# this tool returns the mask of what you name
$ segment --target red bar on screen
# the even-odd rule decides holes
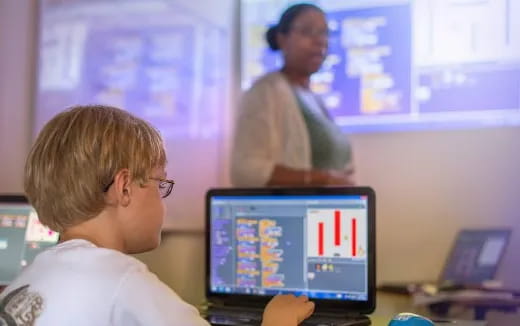
[[[336,210],[335,213],[335,246],[340,246],[341,230],[341,215],[339,210]]]
[[[352,256],[355,257],[357,253],[356,251],[357,243],[356,244],[357,238],[356,240],[357,230],[356,231],[357,225],[356,220],[354,217],[352,220],[352,225],[351,229],[352,233],[351,235],[352,241]]]
[[[318,223],[319,228],[318,233],[318,252],[319,256],[323,256],[324,252],[324,226],[323,222],[319,222],[321,223]]]

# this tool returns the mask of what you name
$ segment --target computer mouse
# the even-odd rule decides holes
[[[397,315],[390,321],[389,326],[434,326],[434,323],[429,319],[425,317],[416,314],[403,312]]]

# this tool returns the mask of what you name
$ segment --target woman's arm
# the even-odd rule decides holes
[[[260,85],[253,88],[244,94],[238,113],[235,130],[231,161],[231,175],[232,181],[235,186],[263,186],[267,183],[272,172],[275,161],[276,154],[279,150],[280,140],[279,132],[276,120],[276,106],[273,99],[272,91],[265,85]]]

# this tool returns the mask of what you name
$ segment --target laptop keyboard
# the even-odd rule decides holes
[[[246,326],[253,325],[260,325],[262,316],[262,310],[255,310],[245,309],[242,311],[233,310],[229,309],[210,309],[206,314],[206,318],[210,324],[215,325],[242,325]]]
[[[206,318],[212,325],[227,326],[241,325],[244,326],[257,326],[261,324],[262,312],[257,310],[253,311],[236,311],[227,310],[223,311],[208,311]],[[363,326],[371,324],[369,318],[365,316],[354,316],[346,318],[339,318],[320,316],[314,315],[299,325],[308,326]]]
[[[313,316],[308,319],[299,325],[310,326],[361,326],[370,325],[371,323],[369,318],[365,316],[354,316],[346,318],[336,318],[317,316]]]

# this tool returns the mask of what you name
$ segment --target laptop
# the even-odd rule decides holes
[[[264,307],[274,295],[283,294],[307,295],[315,304],[315,312],[312,317],[305,321],[304,325],[370,325],[370,320],[366,315],[372,313],[375,307],[375,195],[372,189],[364,187],[345,188],[273,188],[251,189],[211,189],[206,196],[206,282],[205,287],[208,304],[205,316],[212,325],[259,325]]]
[[[384,283],[378,289],[387,292],[409,293],[419,289],[426,289],[430,292],[445,291],[467,289],[484,289],[486,282],[494,280],[499,266],[510,239],[511,235],[511,229],[464,229],[459,232],[452,247],[443,269],[438,280],[433,282],[399,283]]]
[[[30,264],[38,253],[57,243],[59,237],[58,233],[52,231],[40,223],[36,212],[23,195],[0,195],[0,289],[6,286],[17,277],[24,267]]]

